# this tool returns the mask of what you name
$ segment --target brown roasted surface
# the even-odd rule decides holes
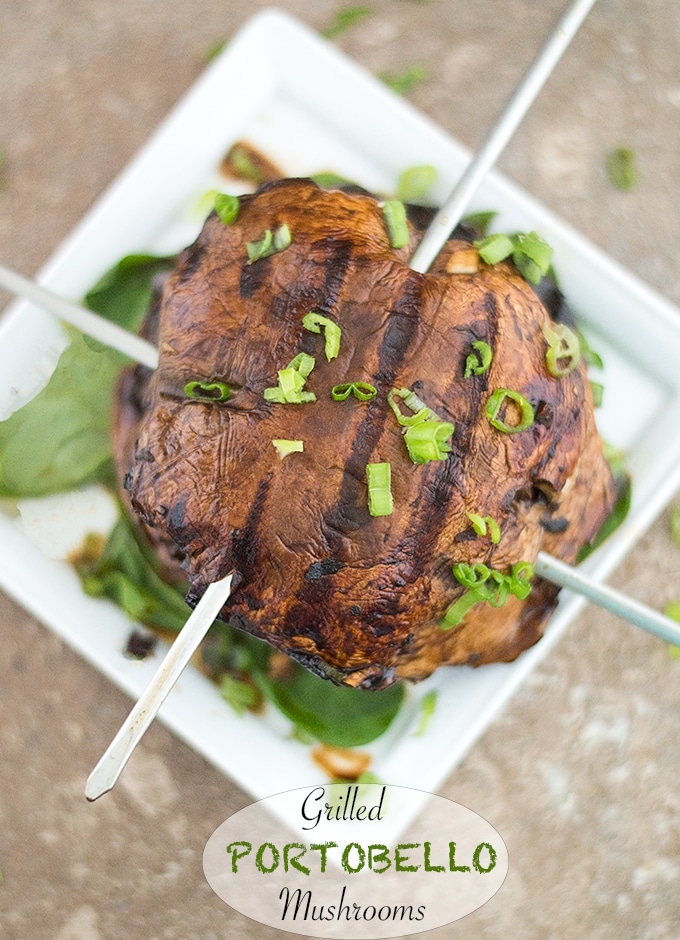
[[[463,589],[451,573],[454,562],[482,562],[504,572],[518,560],[534,561],[540,549],[572,562],[580,545],[592,538],[613,505],[612,481],[595,428],[588,382],[583,365],[561,378],[551,377],[545,366],[547,311],[511,264],[483,265],[476,274],[446,273],[446,261],[460,244],[451,241],[427,276],[411,271],[406,264],[414,246],[391,248],[379,204],[369,196],[322,191],[309,181],[283,181],[242,199],[237,221],[226,226],[213,214],[166,282],[161,303],[146,327],[160,347],[160,366],[152,376],[140,368],[120,383],[116,437],[118,464],[134,511],[176,555],[184,555],[194,603],[210,582],[235,568],[239,582],[221,616],[335,680],[377,689],[399,677],[424,678],[441,664],[510,661],[539,638],[556,599],[556,588],[538,580],[527,602],[511,597],[502,608],[476,605],[460,627],[444,632],[436,624]],[[417,466],[410,459],[386,394],[394,387],[412,388],[442,420],[455,423],[449,458]],[[509,435],[492,427],[485,415],[486,400],[499,387],[518,391],[534,405],[537,419],[528,430]],[[317,362],[305,386],[318,400],[302,404],[268,403],[263,389],[277,385],[277,373],[302,350]],[[394,510],[390,516],[372,517],[367,508],[366,464],[390,462]],[[324,354],[324,338],[303,328],[302,317],[312,310],[336,321],[342,329],[339,357],[328,363]],[[286,223],[292,231],[290,248],[249,264],[245,245]],[[191,380],[226,382],[233,395],[224,403],[188,401],[182,389]],[[331,388],[351,380],[373,383],[379,392],[372,402],[332,401]],[[485,340],[495,353],[487,374],[464,378],[465,361],[474,340]],[[494,517],[502,527],[499,545],[475,533],[465,512]],[[272,439],[302,439],[305,451],[280,459]]]

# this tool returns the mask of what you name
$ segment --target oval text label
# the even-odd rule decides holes
[[[304,936],[338,938],[389,938],[430,930],[460,919],[483,905],[500,889],[508,871],[508,853],[501,836],[487,821],[467,807],[433,794],[412,823],[413,805],[421,806],[422,792],[383,784],[327,784],[287,791],[249,805],[223,822],[208,840],[203,861],[206,878],[217,895],[231,907],[260,923]]]

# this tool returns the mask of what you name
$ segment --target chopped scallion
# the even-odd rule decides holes
[[[402,172],[398,179],[396,189],[396,199],[404,203],[414,203],[423,198],[436,181],[437,173],[434,167],[430,165],[423,165],[409,168]]]
[[[401,95],[405,95],[409,93],[419,84],[427,80],[427,72],[422,66],[414,65],[399,73],[381,73],[378,77],[396,93]]]
[[[379,516],[390,515],[393,510],[393,500],[391,490],[391,466],[389,462],[367,464],[366,471],[368,486],[368,505],[369,513],[373,516]]]
[[[184,387],[184,394],[189,398],[201,401],[226,401],[230,396],[230,389],[225,383],[219,382],[210,382],[206,383],[194,380],[187,383]]]
[[[510,594],[521,600],[527,599],[531,590],[530,581],[534,573],[533,565],[528,562],[521,561],[512,565],[508,574],[494,570],[481,563],[472,564],[458,563],[452,569],[454,576],[467,590],[448,609],[439,624],[440,628],[445,630],[460,624],[469,610],[478,603],[487,602],[493,607],[502,607]]]
[[[484,536],[489,535],[490,539],[493,544],[498,544],[501,536],[500,527],[498,523],[493,517],[487,516],[482,516],[466,511],[466,515],[471,522],[474,530],[479,535]]]
[[[304,444],[302,440],[276,439],[272,439],[272,444],[276,449],[281,459],[282,459],[292,453],[300,452],[304,452]]]
[[[495,391],[488,399],[486,405],[486,416],[494,428],[506,433],[517,433],[528,429],[534,423],[534,409],[527,399],[516,391],[502,388]],[[508,424],[501,415],[506,399],[512,402],[518,407],[520,412],[519,419],[515,424]]]
[[[240,206],[240,202],[238,197],[229,194],[221,193],[216,193],[214,200],[214,208],[218,216],[224,225],[228,225],[234,222],[238,214]]]
[[[578,335],[563,323],[547,323],[542,326],[542,331],[548,344],[548,348],[546,352],[546,365],[549,373],[555,377],[561,377],[568,374],[579,364],[581,356],[581,349]]]
[[[425,463],[434,460],[444,460],[452,450],[448,443],[454,431],[454,424],[437,420],[433,421],[429,420],[418,422],[407,427],[404,438],[411,460],[417,464]]]
[[[680,548],[680,504],[671,511],[670,528],[671,538],[676,547]]]
[[[385,223],[390,243],[393,248],[398,249],[404,247],[409,244],[410,238],[405,208],[402,202],[398,200],[391,200],[384,202],[382,207]]]
[[[548,272],[553,252],[552,248],[534,231],[527,234],[518,234],[511,236],[503,234],[495,234],[473,243],[483,260],[488,264],[492,265],[496,264],[512,255],[513,261],[527,281],[533,284],[538,284],[542,276]]]
[[[634,155],[632,150],[620,147],[614,149],[608,154],[607,163],[607,169],[610,180],[616,187],[622,190],[629,190],[633,188],[637,181],[637,174]]]
[[[483,341],[476,341],[471,344],[472,349],[477,351],[467,355],[465,366],[464,377],[469,377],[473,375],[480,375],[486,372],[490,367],[493,357],[492,349],[489,344]]]
[[[303,403],[316,401],[316,397],[313,392],[303,391],[303,387],[315,364],[314,358],[305,353],[300,353],[283,369],[278,371],[278,386],[264,389],[264,397],[266,401],[281,403]]]
[[[309,331],[320,334],[323,329],[325,336],[325,353],[326,357],[329,362],[338,356],[340,345],[341,329],[335,322],[324,316],[314,312],[310,312],[303,317],[303,326]]]
[[[497,264],[511,255],[514,248],[514,243],[511,237],[503,234],[494,234],[474,242],[474,246],[485,263],[492,265]]]
[[[437,694],[436,690],[431,690],[422,697],[420,719],[417,730],[413,732],[413,736],[421,736],[426,730],[435,711],[437,700]]]
[[[591,393],[594,407],[601,407],[603,402],[604,386],[600,383],[592,381],[588,384],[590,384]]]
[[[268,257],[285,249],[291,244],[292,239],[289,227],[284,223],[274,234],[270,229],[266,230],[262,239],[258,241],[248,242],[246,248],[249,263]]]
[[[403,426],[409,426],[425,420],[439,420],[437,415],[411,390],[404,388],[400,389],[392,388],[387,396],[388,402],[394,413],[399,423]],[[415,413],[411,416],[404,415],[397,403],[396,398],[401,399],[406,407]]]
[[[355,6],[340,10],[336,14],[332,24],[322,31],[322,35],[327,39],[335,38],[357,22],[371,15],[371,8],[367,6]]]
[[[361,401],[368,401],[374,399],[377,394],[377,389],[372,384],[361,382],[351,382],[339,384],[333,387],[331,394],[334,401],[345,401],[351,394]]]

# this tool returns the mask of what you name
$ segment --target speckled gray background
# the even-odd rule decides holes
[[[510,874],[499,894],[480,911],[428,936],[449,937],[667,940],[680,937],[680,661],[670,659],[663,644],[591,607],[577,622],[444,786],[442,793],[482,813],[503,836],[510,850]],[[233,912],[214,896],[202,877],[201,852],[211,831],[248,798],[158,724],[152,727],[114,792],[91,807],[82,798],[83,782],[129,709],[129,701],[21,609],[0,597],[0,935],[8,940],[204,940],[283,937]],[[0,259],[28,274],[36,271],[200,72],[206,50],[266,4],[212,0],[0,0],[0,146],[8,156],[0,199]],[[506,173],[669,298],[680,303],[680,7],[676,0],[600,0],[499,164]],[[410,94],[411,100],[471,148],[478,145],[564,5],[562,0],[367,0],[373,15],[335,41],[350,55],[377,73],[422,63],[430,76]],[[618,572],[613,582],[656,608],[680,596],[680,552],[671,545],[666,512]],[[617,144],[632,147],[639,163],[640,183],[631,193],[613,189],[603,169],[606,151]],[[327,0],[286,0],[279,5],[318,29],[327,25],[341,4]]]

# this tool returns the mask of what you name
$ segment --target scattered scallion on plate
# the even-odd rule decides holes
[[[402,172],[398,178],[395,194],[396,199],[404,203],[416,203],[421,200],[433,186],[437,178],[437,173],[434,167],[430,165],[421,165],[408,168]]]

